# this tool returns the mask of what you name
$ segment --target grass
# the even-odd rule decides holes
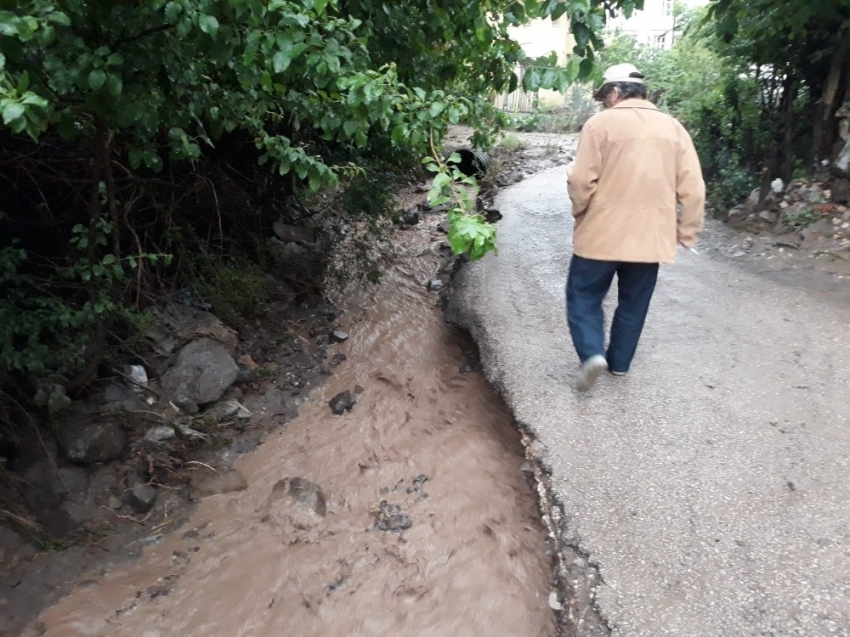
[[[500,148],[511,152],[523,150],[527,148],[527,143],[517,136],[508,134],[504,136],[498,145]]]

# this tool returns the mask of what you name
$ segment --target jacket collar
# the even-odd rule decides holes
[[[636,98],[631,98],[622,101],[612,107],[613,109],[622,108],[634,108],[652,110],[659,110],[657,106],[650,101]]]

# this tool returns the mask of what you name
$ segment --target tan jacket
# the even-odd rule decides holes
[[[704,223],[705,189],[698,157],[689,134],[677,120],[659,110],[650,102],[638,99],[627,99],[589,119],[583,128],[574,164],[568,171],[568,189],[575,219],[574,253],[585,258],[614,261],[670,263],[676,260],[677,241],[693,248]],[[681,215],[677,217],[677,201],[683,205]]]

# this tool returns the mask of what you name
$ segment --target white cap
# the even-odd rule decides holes
[[[642,84],[645,76],[632,64],[628,63],[623,63],[611,66],[604,72],[602,85],[594,92],[594,97],[598,98],[601,90],[606,84],[618,82],[628,82]]]

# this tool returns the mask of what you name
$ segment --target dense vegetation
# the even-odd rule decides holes
[[[212,303],[221,311],[249,309],[263,294],[262,274],[269,261],[267,242],[274,220],[314,225],[327,239],[326,250],[342,249],[339,229],[357,219],[368,228],[378,226],[396,179],[440,151],[440,141],[449,124],[463,122],[477,127],[481,145],[499,121],[486,96],[516,86],[515,66],[525,64],[525,85],[563,87],[594,72],[593,62],[605,16],[615,9],[633,10],[642,0],[529,0],[507,4],[493,0],[415,0],[403,3],[350,0],[144,0],[118,3],[101,0],[31,0],[4,4],[0,14],[0,291],[0,417],[10,419],[9,405],[35,403],[55,411],[110,367],[105,356],[119,353],[145,323],[144,309],[171,290]],[[568,68],[555,68],[551,59],[527,60],[507,28],[537,17],[558,17],[568,12],[577,43]],[[451,239],[454,249],[477,257],[493,248],[493,232],[468,207],[469,198],[450,198],[450,180],[440,177],[432,201],[458,201]],[[448,169],[441,159],[429,165],[440,173]]]
[[[648,47],[627,36],[615,37],[599,55],[600,66],[627,61],[634,62],[648,76],[651,98],[686,124],[698,148],[714,206],[722,213],[746,196],[754,186],[766,186],[765,182],[780,176],[784,181],[828,167],[844,142],[839,136],[841,121],[850,115],[850,0],[796,0],[781,3],[769,1],[714,0],[706,7],[691,13],[678,4],[675,13],[677,39],[670,50]],[[579,114],[585,110],[589,90],[585,86],[584,99],[572,99],[571,110]]]

